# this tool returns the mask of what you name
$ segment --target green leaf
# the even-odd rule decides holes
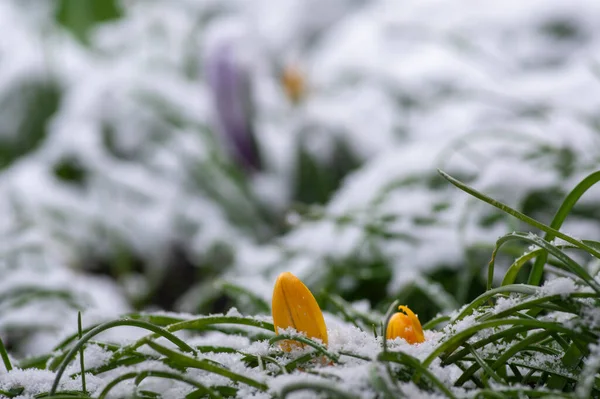
[[[589,175],[578,184],[567,196],[557,211],[550,225],[551,228],[558,230],[562,225],[564,221],[575,205],[584,193],[600,181],[600,170]],[[539,285],[541,281],[543,273],[543,269],[546,259],[546,255],[541,255],[534,264],[530,274],[528,282],[535,285]],[[551,241],[555,235],[550,232],[546,232],[544,239],[547,241]]]
[[[572,244],[599,259],[600,259],[600,252],[596,249],[582,242],[555,229],[537,221],[508,206],[493,199],[485,195],[470,187],[440,170],[438,171],[444,178],[457,187],[471,195],[507,213],[532,226]]]
[[[88,42],[90,30],[98,23],[120,18],[122,13],[116,0],[59,0],[56,15],[56,20],[84,43]]]

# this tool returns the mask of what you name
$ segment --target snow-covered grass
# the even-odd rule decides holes
[[[7,397],[190,397],[290,397],[324,394],[328,397],[351,398],[406,397],[537,397],[542,396],[586,398],[600,394],[597,346],[600,336],[600,279],[590,274],[589,260],[600,258],[598,242],[576,239],[557,230],[579,198],[600,179],[600,172],[591,175],[568,194],[550,227],[484,195],[442,172],[443,176],[456,186],[546,233],[544,238],[532,233],[513,232],[499,238],[489,266],[489,287],[484,293],[459,309],[441,314],[425,323],[425,342],[412,345],[400,338],[389,340],[384,337],[388,321],[400,302],[395,300],[385,315],[356,306],[336,296],[329,296],[337,311],[326,314],[329,342],[325,345],[287,330],[276,335],[269,316],[243,316],[235,308],[224,314],[202,316],[163,312],[134,313],[98,324],[92,323],[76,328],[47,354],[16,360],[0,347],[6,371],[0,381],[0,392]],[[534,246],[510,266],[501,285],[493,287],[494,255],[504,243],[514,239]],[[523,256],[531,263],[528,284],[515,284],[516,271],[524,265]],[[284,339],[301,341],[305,347],[283,352],[277,343]],[[575,262],[570,250],[584,251],[589,257],[586,263]],[[545,270],[549,279],[542,283],[541,277]],[[556,243],[554,237],[560,237],[565,243]]]
[[[57,395],[85,397],[80,372],[85,368],[87,396],[99,397],[108,388],[112,397],[303,396],[322,390],[324,396],[405,397],[597,396],[599,314],[595,310],[600,267],[598,193],[600,80],[598,70],[600,8],[595,0],[513,0],[493,3],[468,0],[330,0],[324,3],[311,0],[152,0],[4,0],[0,5],[0,328],[8,374],[0,371],[0,388],[7,397],[47,395],[55,382]],[[291,354],[279,351],[268,316],[273,282],[281,271],[291,271],[308,284],[324,310],[331,342]],[[427,341],[417,346],[381,340],[387,309],[396,301],[410,306],[428,326]],[[78,311],[82,313],[82,341],[77,336]],[[231,310],[226,316],[202,316]]]

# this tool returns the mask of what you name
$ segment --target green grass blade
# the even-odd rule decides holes
[[[387,330],[389,322],[394,313],[398,312],[398,309],[400,302],[399,300],[395,300],[389,307],[386,313],[382,329],[382,345],[383,353],[387,353]]]
[[[179,321],[172,324],[168,324],[165,329],[170,332],[174,332],[182,330],[188,330],[201,331],[205,330],[211,326],[222,324],[235,324],[255,327],[259,329],[263,329],[268,331],[274,333],[274,324],[247,317],[229,316],[219,315],[217,316],[205,316],[193,319]],[[151,335],[140,339],[126,348],[129,350],[134,350],[139,347],[156,338],[156,335]],[[142,315],[146,320],[153,315]]]
[[[543,249],[553,256],[563,264],[566,270],[574,274],[580,278],[597,293],[600,293],[600,286],[589,274],[586,270],[557,247],[536,235],[531,233],[527,233],[513,232],[515,233],[510,233],[498,239],[489,265],[488,280],[488,285],[491,284],[489,280],[493,273],[495,257],[500,247],[505,243],[514,240],[522,240],[535,245]]]
[[[6,371],[9,372],[12,370],[12,365],[10,359],[6,350],[3,342],[1,338],[0,339],[0,355],[2,358]]]
[[[210,398],[217,399],[222,399],[222,396],[217,392],[187,377],[174,373],[157,370],[143,370],[145,371],[127,373],[120,376],[111,381],[102,391],[97,398],[102,399],[106,398],[112,388],[121,382],[130,379],[143,379],[149,377],[154,377],[174,380],[186,383],[204,391]]]
[[[470,187],[442,171],[437,169],[441,176],[460,189],[473,196],[511,215],[532,226],[572,244],[586,251],[600,260],[600,253],[597,249],[593,248],[578,240],[540,222],[508,206],[485,195]]]
[[[494,368],[487,364],[485,360],[481,358],[475,349],[470,345],[466,343],[465,347],[475,359],[477,365],[485,371],[487,377],[492,377],[496,382],[501,384],[504,383],[503,379],[496,373]],[[459,386],[458,382],[454,385]],[[483,379],[483,376],[479,377]]]
[[[545,253],[543,249],[539,248],[532,251],[528,252],[516,259],[507,271],[501,284],[503,286],[513,284],[517,276],[523,265],[532,259],[541,256]],[[537,283],[532,285],[538,285]],[[489,286],[489,279],[488,284]],[[545,265],[545,259],[544,262]]]
[[[296,335],[280,334],[269,340],[270,345],[274,345],[275,343],[280,341],[287,340],[296,341],[301,343],[312,347],[316,350],[330,359],[335,362],[339,362],[339,357],[338,355],[328,351],[325,346],[312,340],[308,338]]]
[[[415,377],[418,375],[425,375],[439,390],[442,393],[447,397],[454,399],[455,395],[427,368],[428,366],[422,363],[416,358],[405,353],[401,352],[383,352],[378,355],[378,360],[392,362],[406,365],[410,368],[416,370]]]
[[[432,319],[426,323],[422,325],[423,330],[428,330],[432,329],[442,323],[447,322],[451,320],[451,317],[446,315],[441,315],[443,316],[436,317]]]
[[[576,331],[560,324],[532,319],[522,319],[513,318],[509,319],[492,320],[479,323],[467,328],[451,336],[443,342],[423,361],[423,365],[427,367],[433,362],[433,360],[445,352],[452,350],[468,340],[472,336],[478,332],[487,329],[506,325],[523,326],[527,326],[531,329],[545,329],[562,333],[578,338],[585,342],[595,342],[597,337],[588,333]]]
[[[82,381],[82,391],[87,394],[85,375],[84,354],[84,345],[82,345],[80,351],[79,355],[80,359],[81,381]],[[81,340],[82,336],[82,326],[81,313],[79,310],[78,315],[78,330],[79,340]]]
[[[188,356],[165,347],[152,341],[148,342],[148,344],[152,349],[168,358],[169,362],[172,362],[180,366],[200,369],[205,371],[224,376],[232,381],[240,382],[264,391],[268,389],[267,385],[237,373],[232,372],[218,363],[205,359],[200,359]]]
[[[585,178],[569,193],[559,208],[549,226],[554,229],[559,230],[569,213],[584,193],[593,186],[600,181],[600,171],[596,171]],[[539,285],[541,281],[543,273],[543,267],[546,261],[546,255],[542,254],[536,261],[533,266],[529,277],[528,284]],[[546,232],[545,239],[547,241],[552,241],[556,235],[550,232]]]
[[[97,326],[85,334],[69,351],[62,361],[57,371],[56,376],[49,394],[52,395],[55,393],[61,378],[68,365],[74,358],[82,346],[93,337],[102,332],[115,327],[122,326],[129,326],[147,329],[167,339],[184,351],[195,353],[195,350],[179,338],[162,328],[154,325],[150,323],[139,320],[129,320],[116,320],[107,322]]]
[[[549,335],[550,331],[543,331],[531,335],[519,341],[503,352],[501,356],[489,367],[483,360],[478,361],[474,366],[478,365],[484,368],[487,373],[493,377],[498,382],[504,382],[494,373],[498,368],[503,365],[514,355],[523,349],[532,344]],[[455,386],[460,386],[470,379],[471,376],[477,371],[477,367],[472,367],[455,382]],[[471,354],[477,359],[477,353],[471,350]],[[467,348],[471,345],[467,344]]]
[[[529,330],[529,327],[517,326],[493,334],[476,342],[470,343],[470,346],[475,349],[480,348],[490,343],[504,339],[512,339],[519,334],[521,334]],[[468,347],[463,349],[459,350],[444,358],[442,364],[446,365],[456,363],[464,359],[469,353]]]
[[[392,379],[388,376],[382,375],[380,368],[377,363],[373,363],[370,368],[369,373],[369,377],[371,384],[379,394],[382,399],[394,399],[403,395],[394,384]]]
[[[536,295],[540,290],[540,288],[536,286],[531,286],[523,284],[512,284],[491,289],[485,292],[475,299],[460,312],[452,321],[452,323],[463,319],[474,312],[477,307],[478,307],[494,296],[498,294],[516,293],[528,295]]]
[[[299,391],[306,390],[325,393],[327,398],[354,399],[360,399],[359,397],[349,392],[344,391],[329,382],[305,381],[300,382],[293,382],[285,385],[280,389],[279,396],[282,399],[287,398],[292,393]]]

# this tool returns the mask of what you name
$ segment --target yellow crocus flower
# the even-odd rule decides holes
[[[319,339],[327,346],[328,340],[326,327],[322,312],[314,297],[308,288],[303,284],[301,280],[289,272],[284,272],[279,275],[276,281],[273,293],[272,302],[272,315],[276,333],[279,334],[279,330],[291,327],[305,334],[308,338]],[[295,346],[304,346],[300,343],[283,341],[281,345],[282,349],[289,352]]]
[[[291,65],[289,65],[283,69],[281,77],[281,82],[286,94],[291,101],[295,104],[299,103],[304,96],[306,90],[304,78],[299,69]]]
[[[399,306],[399,309],[405,313],[396,313],[391,317],[387,327],[386,336],[387,339],[403,338],[410,344],[415,344],[424,342],[425,339],[422,327],[417,315],[416,315],[406,306]]]

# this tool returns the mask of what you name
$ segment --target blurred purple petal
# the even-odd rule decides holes
[[[215,107],[218,128],[225,141],[231,155],[243,168],[250,171],[259,170],[261,166],[261,161],[252,125],[253,114],[251,105],[251,87],[247,69],[236,56],[236,46],[231,40],[218,43],[208,55],[207,64],[207,73]]]

